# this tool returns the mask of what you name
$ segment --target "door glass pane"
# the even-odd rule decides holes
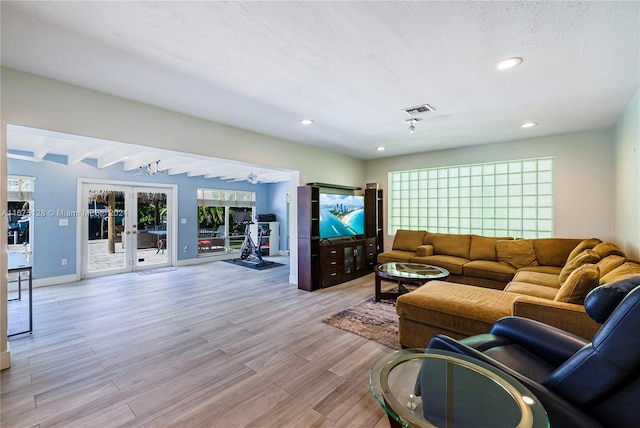
[[[354,248],[350,246],[346,246],[345,248],[344,246],[344,273],[347,274],[351,273],[353,271],[354,265],[353,260],[354,262]]]
[[[13,201],[9,200],[7,214],[7,242],[9,246],[9,251],[16,251],[30,253],[30,245],[31,201]]]
[[[87,258],[88,262],[87,272],[97,272],[126,268],[125,246],[123,241],[125,221],[125,195],[124,191],[89,189],[88,194],[88,252]]]
[[[133,225],[132,230],[137,231],[136,235],[135,259],[138,266],[163,263],[168,261],[167,208],[167,193],[161,192],[136,191],[137,221],[137,226]]]
[[[364,245],[357,245],[356,248],[356,270],[360,270],[363,269],[364,265],[364,255],[365,257]]]

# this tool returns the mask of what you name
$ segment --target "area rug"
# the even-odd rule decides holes
[[[401,348],[398,342],[398,318],[396,312],[395,301],[383,300],[376,303],[374,297],[354,306],[341,311],[322,321],[332,326],[380,343],[392,349],[399,349]]]
[[[228,259],[222,261],[239,266],[240,266],[257,270],[263,270],[273,268],[273,267],[284,266],[284,264],[270,261],[265,261],[261,263],[255,263],[244,261],[240,259]]]

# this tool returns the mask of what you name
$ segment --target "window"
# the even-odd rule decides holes
[[[255,192],[226,190],[209,189],[197,188],[198,210],[198,253],[227,252],[240,249],[244,238],[245,226],[244,219],[252,219],[255,202]]]
[[[469,233],[487,236],[506,236],[526,238],[553,237],[553,157],[521,160],[393,172],[389,172],[389,233],[394,235],[397,229],[413,229],[444,233]]]

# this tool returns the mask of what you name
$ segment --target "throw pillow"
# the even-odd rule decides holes
[[[499,262],[505,263],[517,269],[528,266],[538,266],[534,249],[533,244],[531,240],[519,239],[521,240],[504,240],[496,241],[496,251]]]
[[[589,292],[584,302],[585,309],[589,316],[595,321],[599,323],[604,323],[611,314],[628,293],[640,285],[640,275],[604,285],[599,286]]]
[[[589,263],[597,263],[601,258],[592,250],[586,249],[578,255],[572,259],[568,261],[562,269],[559,275],[559,283],[563,284],[574,270],[583,265]]]
[[[592,249],[603,241],[597,238],[589,238],[591,239],[586,239],[580,242],[570,253],[567,259],[565,264],[582,252],[586,249]]]
[[[601,277],[603,277],[626,262],[626,258],[621,256],[615,255],[610,255],[600,259],[597,263],[600,270]]]
[[[615,255],[624,257],[625,255],[623,251],[618,247],[614,243],[604,242],[593,247],[593,251],[598,254],[601,259],[606,257],[610,255]]]
[[[600,279],[600,284],[607,284],[611,283],[634,276],[640,275],[640,262],[637,262],[629,260],[620,266],[611,271],[605,275]]]
[[[558,302],[561,302],[577,304],[583,304],[586,296],[593,289],[598,286],[599,278],[599,270],[597,266],[593,264],[584,264],[571,272],[567,279],[563,283],[558,291],[554,300]]]

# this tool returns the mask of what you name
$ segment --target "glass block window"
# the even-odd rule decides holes
[[[414,229],[442,233],[468,233],[489,236],[507,236],[519,238],[540,238],[553,236],[553,157],[510,161],[391,172],[388,176],[389,184],[389,209],[388,216],[389,234],[394,235],[398,229]]]

